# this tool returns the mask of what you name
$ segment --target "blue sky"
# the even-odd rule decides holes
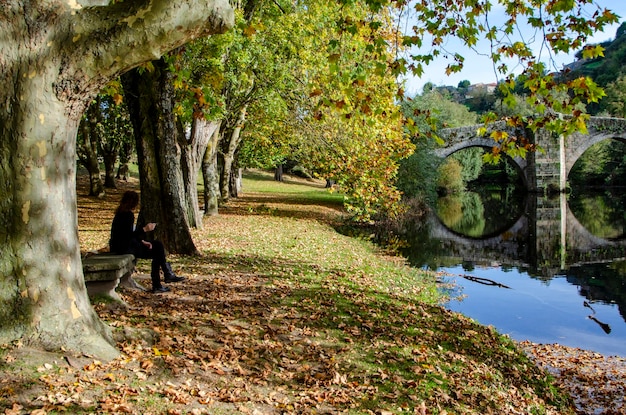
[[[473,51],[467,50],[461,45],[449,40],[445,48],[450,52],[457,52],[465,57],[464,71],[448,76],[444,73],[449,61],[442,59],[436,60],[427,67],[423,76],[419,79],[412,77],[407,80],[406,91],[409,96],[421,93],[424,84],[429,81],[438,86],[447,85],[457,86],[460,81],[469,80],[472,84],[497,82],[499,78],[494,72],[493,65],[488,58],[478,55]],[[620,22],[626,21],[626,0],[596,0],[593,2],[603,8],[607,8],[620,16]],[[589,43],[598,43],[613,39],[620,23],[606,27],[603,32],[599,32],[587,41]],[[567,55],[563,54],[552,56],[554,62],[550,69],[557,70],[562,69],[563,65],[567,64],[575,60],[575,51]],[[479,45],[480,51],[489,52],[488,45],[485,41],[484,45]],[[520,68],[516,68],[510,65],[513,72],[519,72]],[[548,55],[541,55],[545,57],[544,61],[548,63]],[[493,11],[497,12],[495,6]],[[500,79],[505,77],[500,75]]]

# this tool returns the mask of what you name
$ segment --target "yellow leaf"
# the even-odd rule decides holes
[[[493,131],[490,135],[491,138],[495,140],[493,141],[499,142],[508,138],[508,133],[504,131]]]
[[[159,350],[158,348],[154,347],[153,346],[153,351],[156,357],[157,356],[166,356],[170,354],[167,350]]]

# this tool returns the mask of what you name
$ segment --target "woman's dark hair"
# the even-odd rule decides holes
[[[120,203],[117,209],[116,208],[116,213],[132,211],[139,203],[139,196],[137,192],[133,191],[126,191],[123,195],[121,199]]]

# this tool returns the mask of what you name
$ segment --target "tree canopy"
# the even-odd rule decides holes
[[[558,134],[566,134],[575,130],[585,131],[586,115],[578,106],[597,102],[604,94],[594,81],[588,77],[562,78],[550,64],[552,56],[557,53],[565,53],[582,49],[583,57],[594,58],[602,55],[604,49],[598,45],[586,45],[587,38],[607,25],[617,23],[617,16],[609,10],[600,8],[585,0],[556,0],[544,3],[528,0],[510,2],[453,0],[444,2],[432,1],[393,3],[403,11],[411,10],[412,33],[407,33],[403,40],[403,46],[410,46],[413,52],[398,70],[410,70],[418,76],[422,75],[433,58],[443,56],[450,58],[446,73],[460,72],[466,58],[457,52],[446,50],[447,38],[454,37],[459,38],[468,49],[473,49],[490,57],[494,64],[494,72],[505,81],[499,83],[499,90],[505,102],[515,106],[514,92],[517,81],[521,81],[529,93],[528,102],[532,107],[533,117],[509,116],[509,123],[533,129],[544,127]],[[500,139],[502,151],[515,151],[515,137]],[[488,51],[477,50],[478,39],[488,39],[490,46]],[[494,16],[502,9],[506,14],[502,23]],[[483,119],[489,123],[498,117],[494,114],[489,114]],[[521,73],[514,73],[512,65],[522,68]],[[571,114],[573,118],[564,120],[561,114]],[[531,39],[538,40],[539,45],[531,43]],[[521,28],[530,29],[530,36]]]

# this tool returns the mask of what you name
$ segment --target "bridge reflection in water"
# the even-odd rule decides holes
[[[504,228],[481,237],[467,237],[451,230],[433,215],[427,227],[429,236],[414,235],[405,254],[413,266],[425,266],[455,275],[485,277],[513,289],[487,287],[481,288],[479,283],[463,281],[463,293],[469,297],[461,302],[478,309],[467,312],[462,305],[455,309],[485,324],[492,324],[502,332],[511,334],[515,338],[543,342],[560,342],[579,347],[626,356],[626,238],[600,238],[586,229],[572,212],[564,194],[549,198],[539,198],[531,194],[527,198],[517,218],[500,224]],[[607,310],[602,307],[610,309],[613,316],[606,318]],[[550,293],[543,293],[543,288],[552,289]],[[472,306],[470,296],[476,297]],[[580,328],[589,324],[594,327]],[[551,338],[549,332],[553,332],[555,337]]]
[[[547,279],[560,274],[565,270],[579,265],[612,262],[626,259],[626,239],[611,240],[598,237],[589,232],[576,218],[569,208],[565,193],[552,198],[539,198],[530,194],[526,199],[525,208],[515,223],[494,235],[477,238],[472,238],[456,233],[445,226],[433,215],[429,224],[431,237],[437,239],[448,256],[461,258],[465,261],[480,263],[491,261],[528,269],[535,276]]]

